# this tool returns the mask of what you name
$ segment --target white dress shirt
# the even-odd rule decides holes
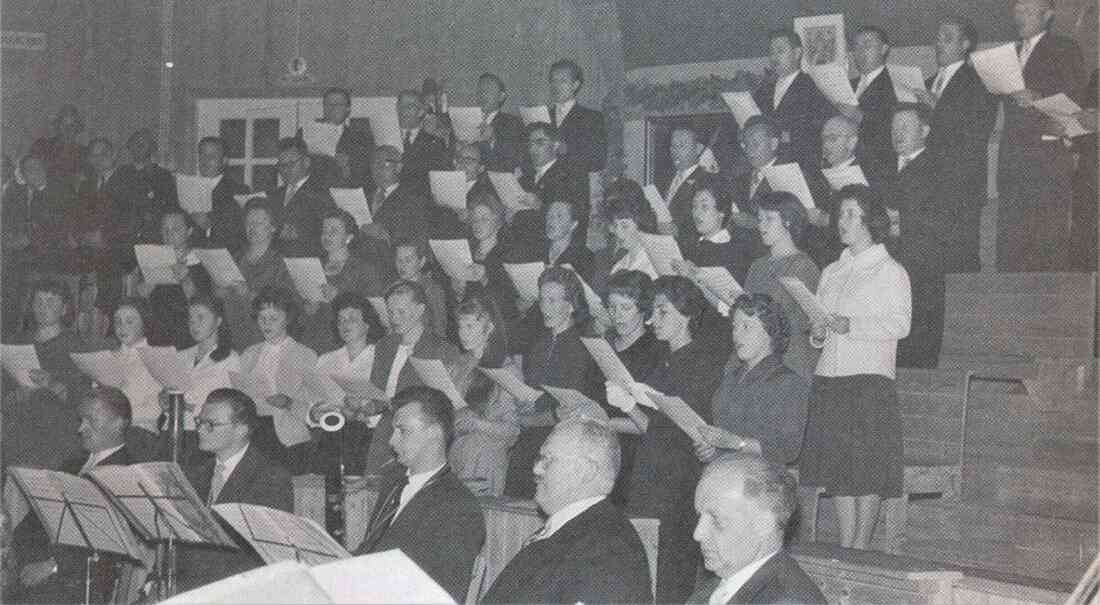
[[[575,104],[575,98],[564,102],[555,104],[555,120],[556,122],[555,126],[560,127]]]
[[[412,353],[414,347],[409,345],[400,344],[397,349],[387,379],[385,392],[387,397],[392,399],[395,395],[400,374]]]
[[[800,71],[796,70],[790,74],[781,78],[777,81],[774,89],[772,101],[773,103],[773,109],[777,109],[786,93],[796,77],[799,75]]]
[[[555,158],[546,164],[540,167],[536,168],[536,171],[534,181],[537,184],[549,170],[553,166],[555,165],[557,160]]]
[[[1046,32],[1045,29],[1039,33],[1022,41],[1022,46],[1019,53],[1020,64],[1022,69],[1025,67],[1034,49]]]
[[[229,372],[240,372],[240,364],[239,357],[236,352],[231,351],[228,356],[220,361],[212,360],[209,353],[203,356],[192,369],[190,387],[183,395],[188,405],[193,406],[193,412],[184,415],[184,430],[195,430],[194,416],[199,415],[209,393],[218,388],[227,388],[232,386]],[[197,345],[184,351],[186,359],[195,359],[197,351]]]
[[[925,151],[926,147],[922,147],[909,155],[907,155],[898,157],[898,171],[899,173],[914,160],[920,156]]]
[[[730,576],[724,578],[712,593],[708,601],[708,605],[725,605],[748,581],[755,574],[779,551],[775,551],[770,554],[749,564]]]
[[[219,497],[224,488],[235,469],[243,458],[250,444],[246,445],[223,461],[215,460],[215,473],[221,464],[221,480],[219,489],[219,493],[208,499],[213,502]],[[215,485],[214,476],[211,479],[211,488]]]
[[[157,424],[161,411],[159,400],[159,394],[163,387],[149,372],[139,354],[139,349],[148,347],[147,340],[143,338],[132,346],[121,345],[115,353],[123,366],[123,381],[120,388],[132,404],[132,424],[155,433],[159,431]]]
[[[936,79],[933,83],[933,89],[931,92],[938,98],[947,86],[951,79],[964,63],[963,59],[945,66],[940,67],[937,73]]]
[[[878,68],[866,74],[861,75],[858,84],[856,92],[856,97],[859,98],[871,84],[885,69],[885,65],[883,65]]]
[[[414,474],[407,474],[408,479],[408,483],[403,489],[399,501],[399,505],[393,516],[394,520],[398,516],[415,495],[424,488],[428,481],[446,465],[446,461],[430,471]]]
[[[697,162],[683,170],[677,172],[670,184],[669,188],[665,197],[665,202],[668,203],[672,201],[679,189],[688,178],[699,165]]]
[[[294,196],[300,190],[302,186],[309,177],[309,175],[292,184],[289,184],[286,189],[284,194],[283,203],[284,206],[288,204]]]
[[[573,502],[560,509],[549,517],[538,535],[539,540],[548,538],[570,521],[583,513],[606,498],[606,496],[594,496]]]
[[[92,470],[104,460],[123,448],[125,443],[110,448],[91,453],[78,474],[81,475],[85,474]]]
[[[749,197],[751,199],[755,194],[761,183],[765,180],[763,170],[765,168],[775,165],[777,158],[773,158],[759,168],[754,168],[751,174]]]

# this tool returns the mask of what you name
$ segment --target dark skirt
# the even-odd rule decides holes
[[[901,496],[903,473],[901,420],[895,381],[883,376],[866,374],[840,377],[814,376],[809,403],[808,418],[804,448],[800,460],[800,480],[802,484],[823,488],[832,495],[849,496],[878,495],[885,498]]]

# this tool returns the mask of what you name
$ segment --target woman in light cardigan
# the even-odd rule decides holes
[[[883,242],[888,235],[890,221],[885,208],[871,189],[864,186],[848,186],[837,193],[835,207],[839,236],[846,247],[839,259],[823,271],[817,293],[828,314],[813,321],[811,343],[822,350],[813,379],[805,444],[800,466],[802,484],[821,487],[834,496],[841,533],[841,546],[867,549],[882,499],[902,495],[902,434],[895,379],[897,343],[909,333],[911,317],[911,293],[908,275],[903,267],[889,255]]]

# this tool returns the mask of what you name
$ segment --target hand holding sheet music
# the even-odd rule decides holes
[[[556,413],[560,422],[572,419],[584,419],[593,420],[605,424],[609,422],[609,418],[607,414],[599,404],[578,391],[573,389],[553,387],[548,385],[542,385],[542,389],[556,399],[559,403]]]
[[[822,173],[825,177],[833,191],[837,191],[848,185],[854,184],[868,186],[869,184],[863,171],[859,165],[848,165],[846,166],[831,168],[823,168]]]
[[[434,255],[440,266],[448,276],[455,280],[464,281],[469,281],[468,269],[473,264],[473,260],[468,240],[464,239],[446,240],[431,239],[429,244]]]
[[[807,71],[823,94],[834,104],[841,105],[858,106],[859,102],[848,78],[847,66],[840,63],[827,63],[829,64],[814,65]]]
[[[541,397],[542,392],[523,382],[522,378],[516,375],[513,371],[508,368],[488,368],[479,366],[478,369],[516,398],[517,400],[525,402],[533,402]]]
[[[520,184],[515,174],[508,172],[501,172],[489,171],[488,176],[498,196],[506,207],[514,211],[526,210],[533,207],[529,202],[531,196]]]
[[[84,375],[91,377],[98,385],[119,388],[123,384],[125,377],[124,367],[119,357],[113,350],[101,350],[87,353],[70,353],[70,357]]]
[[[360,187],[354,187],[352,188],[330,188],[329,192],[337,206],[346,211],[353,217],[358,227],[362,227],[372,222],[372,217],[368,202],[364,190]]]
[[[205,177],[198,175],[177,174],[175,176],[179,203],[181,208],[188,213],[209,213],[212,209],[212,194],[222,177]]]
[[[322,302],[326,301],[321,287],[328,283],[320,259],[315,257],[309,258],[284,258],[284,262],[293,281],[301,297],[307,301],[314,302]]]
[[[425,385],[438,390],[448,397],[455,409],[467,408],[467,403],[459,392],[449,372],[441,360],[410,357],[409,362]]]
[[[143,279],[146,283],[153,285],[159,285],[178,284],[179,280],[172,269],[179,261],[175,251],[172,247],[163,245],[137,244],[134,248],[136,259],[141,271]]]
[[[263,191],[256,192],[245,194],[234,194],[233,197],[236,202],[243,208],[251,199],[267,199],[267,194]]]
[[[704,440],[698,428],[707,424],[702,417],[680,397],[673,397],[651,390],[648,395],[658,408],[662,412],[668,417],[695,442],[703,442]]]
[[[171,346],[165,347],[142,347],[138,349],[139,355],[151,375],[162,385],[167,389],[183,392],[189,389],[191,385],[192,364],[184,353]]]
[[[540,261],[525,263],[504,263],[503,267],[512,280],[520,297],[525,300],[537,300],[539,296],[539,289],[538,282],[545,268],[545,263]]]
[[[302,123],[302,137],[307,146],[310,153],[331,156],[335,155],[338,143],[343,133],[343,128],[342,124],[336,124],[315,120],[309,120]]]
[[[455,134],[456,139],[466,142],[472,142],[480,140],[480,128],[483,118],[483,113],[481,107],[460,107],[450,106],[447,110],[451,119],[451,124]]]
[[[1013,43],[975,51],[970,53],[970,62],[989,92],[995,95],[1006,95],[1021,91],[1026,88],[1018,54]]]
[[[927,92],[924,82],[923,71],[918,67],[910,65],[894,64],[887,64],[887,69],[891,78],[896,96],[899,102],[910,103],[915,103],[919,101],[918,96],[912,91]]]
[[[723,99],[729,107],[735,118],[739,126],[743,128],[746,123],[751,117],[762,114],[750,92],[726,92],[721,94]]]
[[[701,267],[697,269],[696,277],[704,288],[720,298],[722,302],[732,306],[737,297],[744,293],[743,288],[726,267],[720,266],[713,267]]]
[[[16,379],[22,387],[33,389],[38,386],[31,377],[31,370],[40,370],[41,366],[34,345],[17,345],[3,344],[0,348],[0,357],[4,370]]]
[[[684,259],[674,237],[669,235],[661,235],[638,232],[640,240],[655,270],[661,275],[677,275],[673,261]]]
[[[433,170],[429,172],[430,185],[433,198],[439,205],[459,211],[466,210],[467,182],[466,173],[460,170],[440,171]]]
[[[562,266],[574,272],[581,284],[589,311],[596,322],[604,326],[610,326],[612,322],[602,300],[594,290],[581,276],[572,265],[567,263]]]
[[[519,111],[525,126],[538,122],[552,123],[548,107],[545,105],[540,105],[536,106],[520,106]]]
[[[785,164],[766,166],[761,171],[773,190],[792,193],[796,196],[805,208],[810,209],[815,208],[814,200],[802,171],[797,163],[793,162]]]
[[[227,249],[221,248],[219,249],[195,249],[194,252],[210,275],[216,286],[221,287],[228,287],[236,283],[246,281],[237,264]]]
[[[1060,123],[1064,127],[1065,135],[1069,137],[1076,137],[1090,133],[1080,123],[1075,116],[1083,110],[1063,92],[1058,94],[1036,100],[1030,105]]]
[[[806,314],[813,324],[818,324],[825,323],[828,316],[828,312],[824,305],[818,297],[810,291],[800,279],[793,277],[779,277],[778,281],[796,301]]]

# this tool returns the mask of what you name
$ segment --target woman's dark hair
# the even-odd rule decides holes
[[[648,318],[652,308],[652,280],[646,273],[636,270],[620,270],[611,275],[608,281],[608,291],[605,297],[605,303],[609,300],[610,294],[618,294],[633,300],[641,313]]]
[[[755,317],[759,319],[771,340],[773,354],[782,355],[786,350],[790,339],[789,324],[782,306],[767,294],[759,293],[755,294],[742,294],[736,300],[730,314],[731,323],[736,311],[740,311],[750,317]]]
[[[883,243],[889,237],[890,223],[890,217],[878,193],[872,188],[862,185],[846,185],[833,195],[833,207],[832,224],[837,226],[843,200],[854,200],[863,212],[862,221],[869,231],[873,244]]]
[[[506,222],[507,212],[505,207],[495,192],[496,191],[480,191],[471,196],[467,203],[467,210],[472,212],[475,207],[479,206],[483,206],[491,210],[497,218],[502,229],[506,226]]]
[[[322,225],[325,220],[336,219],[341,222],[347,234],[352,237],[352,241],[349,245],[351,248],[355,243],[355,238],[359,232],[358,226],[353,216],[348,211],[337,207],[328,209],[323,215],[322,220]]]
[[[162,211],[159,216],[158,227],[163,227],[166,218],[172,216],[178,216],[182,217],[188,230],[194,230],[195,224],[190,215],[180,207],[176,206],[177,207],[170,207]]]
[[[477,365],[489,368],[499,368],[504,365],[509,349],[507,328],[496,305],[489,296],[482,293],[472,293],[457,308],[455,312],[456,319],[464,315],[487,319],[493,326],[484,351]],[[493,390],[495,384],[483,372],[475,372],[465,395],[467,402],[476,405],[486,403]]]
[[[208,292],[200,292],[188,301],[188,308],[198,306],[205,307],[222,320],[220,326],[217,331],[218,345],[210,354],[210,358],[216,362],[226,359],[232,351],[232,331],[226,318],[223,302]]]
[[[43,278],[35,281],[29,291],[29,296],[25,299],[27,304],[25,308],[28,312],[28,321],[33,324],[33,312],[31,306],[33,302],[34,295],[39,292],[48,293],[58,296],[62,301],[63,307],[61,319],[62,325],[66,327],[71,326],[76,314],[75,306],[73,302],[73,293],[62,280],[50,278]]]
[[[156,334],[159,327],[159,323],[154,313],[152,313],[148,303],[145,299],[137,297],[123,297],[115,305],[110,318],[112,332],[114,327],[114,316],[117,311],[124,307],[129,307],[134,309],[141,318],[143,326],[143,335]]]
[[[363,320],[367,325],[367,332],[366,337],[368,344],[375,343],[385,335],[385,328],[371,303],[359,293],[352,291],[339,293],[331,302],[332,316],[332,327],[334,334],[338,334],[337,319],[340,312],[345,309],[356,309],[361,312]]]
[[[251,316],[253,321],[257,321],[259,312],[266,307],[273,307],[285,313],[288,333],[296,326],[299,315],[299,306],[290,291],[283,287],[267,285],[261,288],[257,293],[251,305]]]
[[[250,435],[254,432],[259,420],[256,405],[252,399],[245,392],[232,388],[219,388],[210,392],[203,405],[214,403],[225,403],[231,407],[231,420],[245,425],[248,429]]]
[[[659,276],[653,283],[653,296],[655,300],[658,295],[664,295],[679,313],[689,318],[689,330],[693,339],[697,336],[701,320],[708,304],[704,296],[697,286],[688,278],[676,275]]]
[[[808,221],[808,216],[805,208],[796,196],[790,192],[780,191],[773,191],[759,194],[757,198],[758,209],[778,213],[784,226],[787,230],[796,244],[800,242]]]
[[[243,216],[245,217],[254,210],[259,210],[265,212],[274,226],[278,229],[279,225],[278,213],[272,207],[269,201],[265,198],[252,198],[246,202],[243,211]]]
[[[589,311],[584,294],[583,287],[577,274],[572,270],[558,266],[552,266],[546,268],[540,276],[538,282],[540,290],[548,283],[556,283],[563,288],[566,299],[573,307],[573,316],[574,324],[579,326],[588,320]]]
[[[710,178],[699,179],[698,184],[695,189],[695,195],[705,191],[714,199],[716,210],[724,215],[726,221],[728,221],[733,203],[733,198],[730,188],[724,186],[718,179]]]
[[[656,232],[656,219],[646,200],[642,189],[639,184],[632,180],[624,178],[619,178],[606,189],[603,204],[602,216],[609,223],[617,219],[630,219],[634,221],[640,230],[651,233]]]

